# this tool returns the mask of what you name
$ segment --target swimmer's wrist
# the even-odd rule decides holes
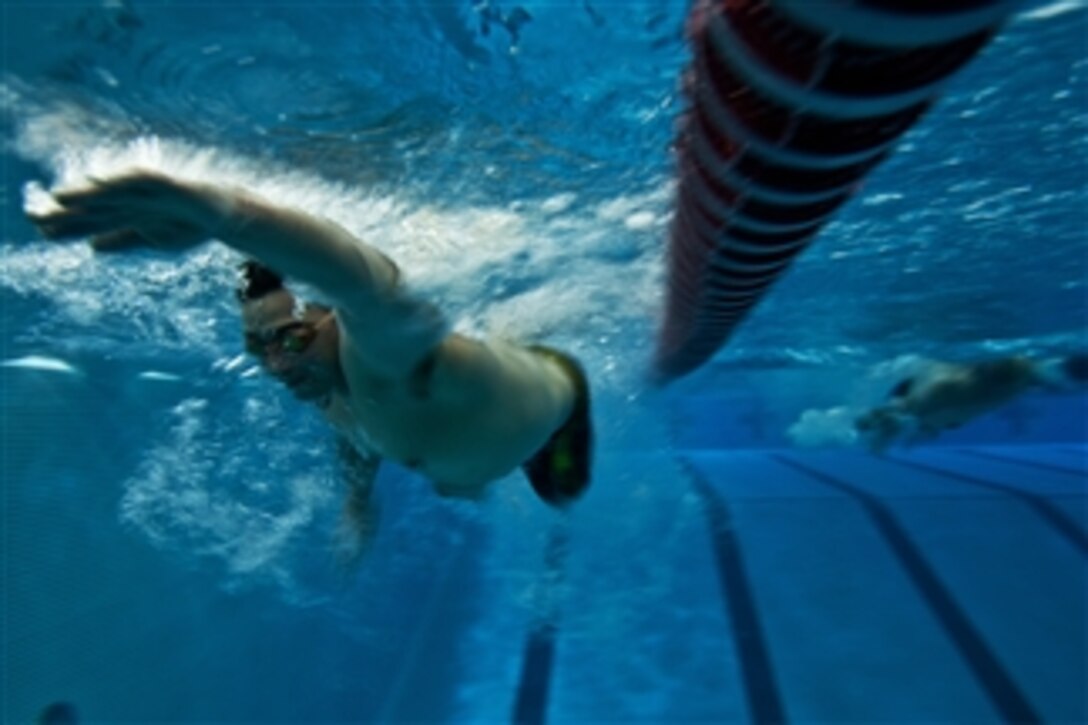
[[[253,220],[254,202],[244,190],[202,184],[197,190],[204,208],[205,224],[209,237],[227,242],[238,237]]]

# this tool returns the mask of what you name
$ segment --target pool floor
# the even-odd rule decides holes
[[[647,618],[606,642],[582,636],[565,638],[563,620],[595,606],[591,596],[576,593],[593,587],[585,560],[595,554],[572,546],[566,566],[572,585],[560,619],[533,627],[524,641],[511,719],[522,722],[572,722],[614,719],[740,722],[1005,721],[1084,722],[1088,717],[1084,684],[1088,683],[1086,449],[1078,445],[1020,447],[929,448],[888,457],[772,451],[740,453],[693,451],[675,457],[700,505],[702,523],[676,538],[670,550],[681,573],[674,590],[646,598]],[[608,692],[608,673],[657,659],[643,691],[625,679],[624,693]],[[663,632],[658,641],[647,633],[657,619]],[[604,460],[601,468],[625,465],[619,460]],[[687,610],[680,622],[672,608]],[[695,582],[711,583],[712,593]]]
[[[9,521],[20,524],[5,530],[3,720],[30,721],[49,701],[71,701],[88,722],[418,722],[1088,722],[1087,447],[1067,445],[928,447],[890,456],[774,450],[602,451],[590,494],[565,518],[548,511],[519,480],[483,508],[433,502],[386,529],[373,562],[348,592],[318,607],[284,603],[264,588],[230,589],[214,565],[150,547],[145,537],[117,523],[118,487],[86,475],[44,487],[36,477],[15,481],[7,488]],[[425,553],[403,563],[408,548],[417,543]],[[319,551],[301,573],[324,566]],[[429,543],[422,534],[451,534]]]

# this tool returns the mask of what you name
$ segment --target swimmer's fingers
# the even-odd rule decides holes
[[[92,237],[92,245],[96,250],[107,252],[143,247],[172,251],[180,251],[206,241],[211,232],[206,219],[214,214],[214,209],[204,202],[195,187],[157,172],[137,170],[106,179],[91,178],[87,185],[55,191],[51,194],[56,207],[45,212],[27,214],[46,239],[63,240]]]
[[[107,178],[91,177],[87,185],[54,191],[51,196],[59,205],[97,211],[131,207],[145,207],[167,201],[184,194],[185,189],[183,184],[161,173],[144,170],[135,170],[116,176]]]
[[[179,219],[121,211],[108,212],[104,211],[90,212],[83,209],[72,208],[43,215],[29,215],[30,220],[36,225],[44,237],[51,240],[67,240],[91,237],[91,245],[96,251],[111,252],[137,248],[147,248],[171,251],[179,251],[198,245],[208,238],[201,226]]]
[[[144,170],[136,170],[108,178],[91,178],[89,185],[52,192],[53,200],[64,210],[90,217],[119,220],[127,222],[117,224],[115,228],[138,228],[143,232],[143,225],[186,226],[192,229],[202,228],[207,237],[221,221],[224,213],[224,194],[208,185],[176,179],[162,173]]]
[[[124,215],[106,211],[89,211],[83,208],[73,207],[43,214],[28,214],[29,219],[47,239],[56,240],[75,239],[109,232],[125,225]]]

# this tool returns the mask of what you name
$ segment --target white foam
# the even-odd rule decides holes
[[[1084,9],[1088,6],[1088,1],[1084,0],[1058,0],[1060,1],[1024,12],[1018,15],[1016,19],[1030,21],[1046,20],[1072,12]]]
[[[138,379],[159,382],[178,382],[183,381],[181,377],[174,374],[157,371],[144,371],[138,374]]]
[[[856,410],[841,406],[823,410],[813,409],[804,411],[798,420],[788,428],[787,435],[796,446],[809,448],[855,446],[858,442],[858,437],[854,422],[858,414]]]
[[[561,193],[548,198],[541,203],[541,211],[548,214],[555,214],[565,212],[573,205],[577,198],[575,194],[571,193]]]
[[[644,230],[653,228],[658,222],[658,217],[652,212],[643,210],[631,214],[625,218],[624,225],[627,229],[634,230]]]
[[[124,482],[119,516],[124,523],[141,531],[156,546],[220,562],[231,586],[242,587],[265,583],[277,585],[289,600],[308,599],[291,564],[297,541],[322,509],[332,503],[335,488],[322,478],[328,475],[311,444],[283,433],[283,421],[265,404],[252,401],[241,409],[244,424],[253,432],[252,438],[237,438],[237,411],[226,412],[202,398],[191,398],[176,406],[169,415],[168,432],[148,448],[137,470]],[[256,452],[250,446],[272,438],[280,442]],[[264,458],[267,464],[256,469],[251,465],[255,455]]]
[[[82,371],[68,363],[57,358],[33,355],[9,359],[0,362],[0,366],[10,368],[27,369],[59,373],[71,375],[82,375]]]
[[[137,165],[184,177],[245,187],[275,202],[305,209],[335,220],[397,261],[407,281],[424,297],[435,302],[461,331],[537,340],[544,334],[552,344],[577,348],[591,374],[614,355],[601,341],[651,340],[661,293],[661,237],[671,193],[668,183],[579,209],[576,195],[561,191],[534,203],[463,206],[407,204],[404,199],[338,184],[268,160],[251,159],[225,149],[196,146],[179,139],[131,136],[131,123],[94,116],[73,104],[37,102],[31,90],[0,83],[0,91],[19,102],[8,105],[16,131],[12,147],[16,154],[51,171],[53,186],[76,185],[93,176],[108,176]],[[238,344],[232,291],[237,253],[213,244],[180,257],[141,255],[126,269],[127,259],[94,256],[85,245],[11,245],[1,285],[21,295],[49,297],[58,308],[50,329],[64,325],[63,334],[102,330],[102,322],[124,319],[128,324],[112,332],[170,351],[182,349],[220,358]],[[51,202],[38,181],[25,186],[26,208],[39,210]],[[645,378],[645,359],[623,368],[631,380]],[[117,341],[100,340],[103,349]]]

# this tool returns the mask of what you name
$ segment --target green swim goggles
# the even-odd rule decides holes
[[[263,334],[246,332],[245,337],[245,348],[249,353],[259,357],[263,357],[273,354],[299,355],[307,351],[316,339],[318,333],[315,324],[302,321],[295,321]]]

